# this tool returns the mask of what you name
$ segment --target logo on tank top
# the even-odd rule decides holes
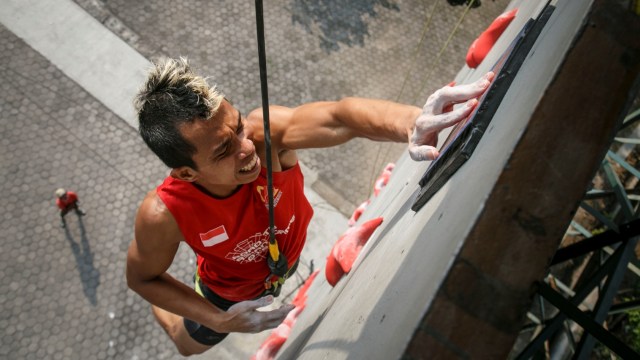
[[[266,186],[256,186],[256,191],[257,191],[266,207],[268,207],[268,190]],[[282,195],[282,191],[280,191],[280,189],[274,187],[273,190],[273,198],[274,196],[273,204],[274,208],[276,207]]]
[[[205,233],[199,233],[203,245],[206,247],[210,247],[225,241],[229,239],[229,237],[223,224]]]
[[[269,237],[269,229],[268,227],[262,232],[256,233],[248,238],[238,243],[232,252],[231,251],[224,257],[242,264],[253,262],[257,263],[265,261],[268,249]],[[282,230],[276,227],[275,232],[276,235],[286,235],[290,230],[291,225],[295,220],[295,215],[292,216],[286,228]]]

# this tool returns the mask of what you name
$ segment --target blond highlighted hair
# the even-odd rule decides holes
[[[196,168],[191,156],[195,153],[195,147],[183,138],[178,129],[181,124],[201,120],[208,120],[214,117],[224,98],[223,94],[218,91],[215,86],[207,84],[207,79],[196,74],[192,70],[187,59],[182,57],[178,59],[163,58],[157,61],[149,72],[145,83],[133,101],[138,115],[140,134],[147,145],[168,167],[175,168],[186,166]]]

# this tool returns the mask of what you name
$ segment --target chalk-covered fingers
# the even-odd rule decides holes
[[[289,304],[283,305],[277,309],[269,311],[258,311],[258,309],[269,305],[273,302],[273,296],[267,296],[256,300],[244,301],[236,304],[229,308],[226,314],[226,318],[216,331],[223,332],[231,332],[254,333],[260,332],[264,330],[274,328],[281,324],[291,310],[295,307]]]
[[[415,161],[426,161],[435,159],[439,154],[438,150],[434,146],[426,145],[420,145],[410,144],[409,149],[410,157]]]
[[[423,108],[423,114],[437,115],[445,112],[445,109],[450,108],[451,105],[461,103],[480,96],[487,90],[492,80],[495,76],[493,72],[489,72],[473,83],[456,86],[446,86],[436,91],[431,95],[429,97]]]
[[[454,125],[467,117],[478,103],[477,97],[480,97],[489,87],[491,81],[494,77],[494,73],[490,72],[474,83],[464,85],[454,86],[447,86],[437,91],[429,97],[421,113],[415,121],[413,132],[409,140],[409,152],[412,159],[416,161],[432,160],[436,158],[439,154],[435,147],[437,144],[437,136],[440,131],[446,128]],[[453,104],[457,104],[467,102],[463,105],[458,107],[454,110],[451,110]]]
[[[470,99],[465,105],[447,113],[436,115],[420,115],[416,121],[415,127],[410,140],[408,149],[411,157],[414,161],[425,161],[434,160],[440,154],[435,147],[437,144],[437,138],[439,131],[455,124],[466,118],[472,111],[479,102],[475,99]]]
[[[425,129],[422,131],[440,131],[454,125],[467,117],[476,106],[478,103],[478,99],[471,99],[464,104],[449,112],[433,115],[421,114],[416,120],[416,129]]]
[[[435,115],[430,115],[422,113],[416,120],[415,127],[410,139],[408,150],[412,159],[416,161],[421,161],[434,160],[439,154],[436,148],[438,133],[442,130],[455,124],[466,118],[472,111],[479,102],[475,99],[471,99],[464,105],[459,107],[452,111],[446,113]]]

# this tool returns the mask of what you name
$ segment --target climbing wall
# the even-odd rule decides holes
[[[632,34],[638,29],[638,21],[619,14],[614,1],[558,1],[513,1],[506,10],[518,9],[516,16],[483,61],[474,70],[464,66],[455,79],[458,84],[475,81],[507,55],[527,24],[546,16],[544,24],[515,71],[499,73],[495,85],[502,81],[503,96],[488,96],[482,100],[484,105],[494,107],[491,119],[470,157],[415,212],[412,208],[422,192],[420,181],[430,167],[430,163],[417,163],[404,156],[397,161],[388,185],[370,203],[356,225],[377,217],[384,219],[365,246],[348,274],[331,287],[322,270],[309,289],[307,303],[277,357],[283,359],[348,359],[447,358],[506,358],[522,323],[537,281],[542,278],[576,207],[606,150],[627,103],[627,95],[638,88],[639,52],[640,46]],[[441,145],[449,134],[445,130],[439,139]],[[449,59],[463,65],[465,59]]]

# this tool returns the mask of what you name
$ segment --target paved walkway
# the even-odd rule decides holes
[[[166,176],[167,170],[146,148],[132,126],[130,99],[140,81],[140,70],[149,58],[164,54],[171,56],[188,55],[197,67],[214,77],[244,112],[260,104],[252,6],[247,2],[222,2],[202,8],[202,2],[109,1],[108,6],[97,0],[49,2],[45,0],[9,0],[0,9],[0,61],[0,111],[0,187],[6,204],[0,212],[0,299],[1,359],[169,359],[180,358],[151,316],[147,303],[128,289],[124,280],[124,258],[132,234],[134,214],[143,196]],[[375,2],[372,8],[346,8],[327,16],[306,1],[270,1],[265,15],[269,61],[271,102],[292,106],[300,102],[354,95],[395,99],[401,87],[428,8],[419,1]],[[369,182],[387,161],[393,161],[405,146],[385,147],[359,140],[337,149],[301,152],[309,183],[308,194],[317,212],[302,263],[320,266],[329,247],[346,227],[345,215],[369,195]],[[466,40],[453,41],[442,58],[458,60],[442,62],[428,84],[444,84],[458,70],[470,39],[505,7],[497,1],[472,11],[460,30]],[[224,344],[199,358],[234,359],[249,357],[268,333],[253,335],[232,335]],[[433,23],[437,25],[419,56],[427,65],[462,11],[442,3]],[[60,229],[52,192],[61,185],[77,192],[88,215],[82,220],[68,214],[68,230]],[[182,247],[170,272],[182,281],[190,281],[195,264],[191,251]],[[400,100],[414,103],[419,100],[417,84],[410,85]],[[424,66],[409,77],[409,84],[428,74]],[[332,34],[329,18],[336,24],[355,24]],[[305,277],[310,269],[303,266],[299,273]],[[423,94],[435,87],[428,85]]]

